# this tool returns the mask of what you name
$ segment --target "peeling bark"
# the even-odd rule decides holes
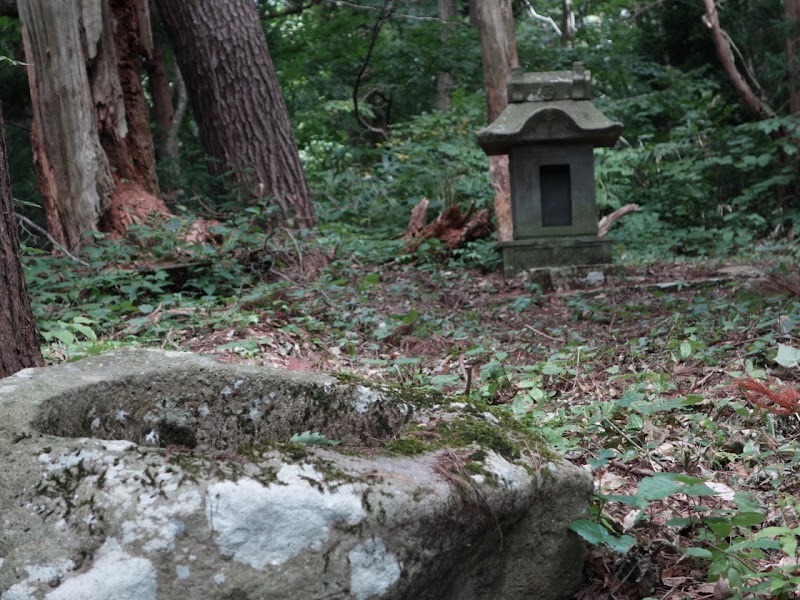
[[[459,205],[453,205],[444,210],[439,216],[430,223],[425,224],[428,205],[428,200],[424,199],[413,208],[405,236],[406,244],[406,251],[411,252],[416,251],[423,240],[437,238],[450,250],[463,247],[469,242],[478,239],[490,237],[493,230],[488,209],[483,209],[476,212],[474,202],[469,207],[466,213],[462,213]]]
[[[34,159],[50,234],[69,250],[78,247],[86,231],[109,226],[116,230],[106,214],[116,185],[123,179],[136,183],[157,210],[167,209],[153,194],[158,191],[147,110],[138,76],[138,52],[147,47],[147,35],[142,34],[140,0],[86,0],[20,0],[19,7],[33,110],[32,141]]]
[[[518,65],[518,59],[513,14],[510,0],[476,0],[476,14],[480,36],[483,72],[486,95],[487,118],[491,124],[507,106],[507,79],[511,69]],[[494,202],[498,238],[499,242],[510,241],[513,237],[510,179],[508,171],[508,156],[490,157],[490,172],[495,193]]]

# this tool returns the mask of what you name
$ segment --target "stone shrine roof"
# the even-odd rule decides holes
[[[623,124],[609,120],[590,101],[590,72],[585,70],[581,63],[575,63],[572,71],[524,73],[519,69],[513,70],[509,78],[508,91],[509,105],[494,122],[478,133],[478,143],[488,155],[507,154],[511,146],[521,145],[557,143],[582,143],[594,146],[614,146],[621,133]]]

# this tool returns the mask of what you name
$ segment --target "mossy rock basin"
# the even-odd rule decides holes
[[[28,369],[0,381],[0,531],[0,600],[171,599],[415,598],[444,599],[569,598],[580,581],[583,549],[568,523],[585,515],[591,490],[590,475],[553,455],[502,411],[427,394],[323,375],[227,364],[194,354],[131,349],[42,369]]]

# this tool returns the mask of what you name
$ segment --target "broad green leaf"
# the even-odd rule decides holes
[[[87,338],[91,340],[96,340],[97,338],[96,333],[90,328],[84,325],[77,323],[72,324],[73,329],[74,329],[82,334]]]
[[[732,524],[741,527],[751,527],[763,523],[765,516],[764,514],[757,512],[743,512],[733,516],[731,519]]]
[[[793,536],[782,538],[780,541],[781,548],[786,555],[790,557],[795,557],[798,545],[797,537]]]
[[[636,496],[649,500],[658,500],[666,498],[682,491],[683,486],[671,478],[655,475],[641,480],[637,489]]]
[[[711,517],[705,520],[707,525],[715,535],[721,538],[727,538],[731,534],[733,527],[731,523],[726,519],[715,517]]]
[[[800,528],[794,528],[773,526],[764,528],[753,534],[753,537],[757,539],[764,537],[775,536],[800,535]]]
[[[786,368],[796,368],[800,363],[800,349],[783,344],[778,344],[778,352],[774,361]]]
[[[726,551],[734,553],[740,550],[747,549],[780,549],[780,545],[778,541],[768,538],[757,539],[750,538],[733,544],[731,544]]]
[[[627,552],[636,542],[635,538],[628,535],[616,536],[600,524],[585,519],[581,519],[572,522],[569,527],[573,531],[590,544],[597,545],[605,544],[617,552],[623,554]]]
[[[696,548],[692,547],[690,548],[686,548],[682,551],[685,555],[703,559],[707,560],[711,560],[713,558],[713,554],[708,550],[701,548]]]
[[[570,523],[569,528],[590,544],[599,545],[607,542],[611,535],[606,528],[599,524],[585,519],[580,519]]]
[[[533,402],[527,394],[518,394],[514,399],[511,405],[513,413],[516,417],[520,417],[528,413],[533,407]]]
[[[629,535],[624,535],[617,537],[612,537],[606,541],[607,545],[612,549],[620,554],[624,554],[628,552],[628,550],[636,544],[636,539]]]
[[[70,331],[66,330],[55,330],[43,334],[46,338],[50,338],[54,337],[66,345],[72,345],[75,341],[74,336]]]
[[[684,486],[681,491],[687,495],[691,497],[698,497],[715,496],[719,493],[702,483],[698,484],[693,484]]]

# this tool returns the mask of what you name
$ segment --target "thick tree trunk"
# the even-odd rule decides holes
[[[2,112],[0,105],[0,289],[2,300],[0,304],[0,378],[8,376],[24,368],[44,365],[37,339],[35,325],[25,284],[24,275],[20,259],[17,226],[14,215],[7,162]]]
[[[792,114],[800,115],[800,0],[784,0],[785,4],[785,15],[787,27],[789,33],[787,39],[787,53],[790,93],[790,110]]]
[[[451,100],[451,92],[455,85],[455,78],[450,72],[442,70],[437,75],[437,107],[441,110],[445,110],[450,106]],[[440,35],[440,40],[443,46],[447,43],[449,31],[454,25],[453,20],[456,16],[456,5],[455,0],[438,0],[438,17],[444,23]]]
[[[254,197],[268,197],[278,204],[286,216],[295,213],[299,226],[313,226],[317,221],[302,169],[286,106],[282,96],[255,5],[251,0],[156,0],[157,5],[185,80],[204,149],[216,162],[215,168],[218,173],[234,170],[233,180]]]
[[[84,39],[88,38],[95,60],[101,59],[96,53],[102,25],[97,14],[85,26],[84,37],[81,30],[81,6],[76,2],[62,2],[52,3],[47,0],[22,0],[19,7],[25,48],[33,110],[32,136],[34,163],[37,172],[50,234],[60,243],[71,250],[78,245],[84,232],[96,228],[103,206],[111,194],[113,183],[108,159],[100,143],[83,51]],[[76,58],[68,60],[67,52],[77,54]]]
[[[166,212],[166,207],[153,194],[157,188],[148,118],[138,78],[136,48],[142,41],[140,0],[115,0],[113,14],[109,0],[20,0],[19,7],[33,109],[32,139],[35,165],[51,235],[68,249],[77,248],[85,231],[99,228],[120,234],[133,219],[144,219],[151,210]],[[129,181],[122,194],[117,194],[117,185],[123,178]]]
[[[512,67],[518,66],[518,61],[513,14],[510,0],[476,0],[476,15],[479,29],[488,121],[493,122],[507,106],[507,78]],[[495,193],[494,201],[498,240],[502,242],[511,240],[513,236],[511,205],[510,177],[508,171],[508,156],[490,156],[490,172]]]

